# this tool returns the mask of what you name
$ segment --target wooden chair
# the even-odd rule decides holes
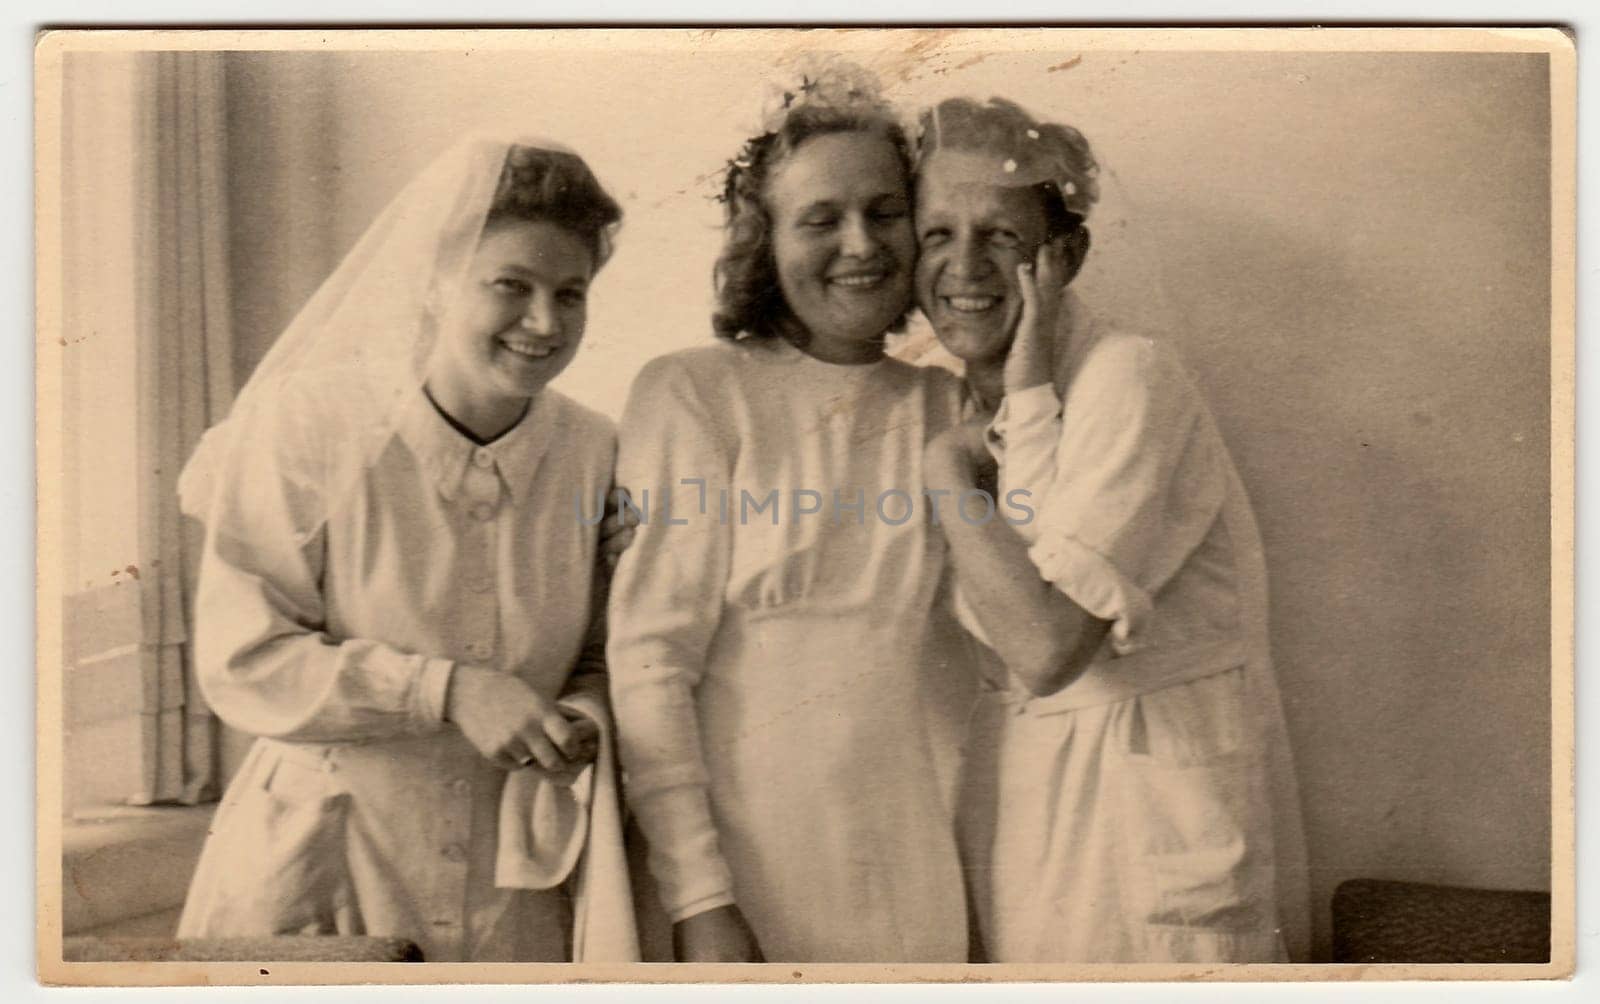
[[[1333,961],[1337,963],[1548,963],[1551,957],[1551,901],[1549,893],[1481,889],[1357,878],[1341,883],[1335,890],[1332,906]]]

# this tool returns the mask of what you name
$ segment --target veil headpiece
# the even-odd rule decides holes
[[[252,442],[257,417],[292,388],[323,376],[348,397],[338,413],[351,415],[350,426],[318,430],[334,467],[320,493],[329,507],[371,464],[393,430],[399,407],[423,383],[441,310],[463,282],[504,176],[513,177],[527,151],[551,151],[576,156],[572,150],[543,138],[470,136],[456,143],[413,178],[387,206],[275,342],[237,396],[226,419],[207,431],[178,481],[183,511],[204,518],[233,464],[248,460],[249,452],[270,445]],[[615,226],[610,225],[599,236],[598,263],[609,256]]]

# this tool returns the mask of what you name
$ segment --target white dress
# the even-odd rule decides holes
[[[514,431],[480,449],[452,429],[418,389],[379,458],[330,511],[326,491],[335,459],[372,421],[362,409],[361,374],[335,372],[304,379],[240,434],[255,448],[236,450],[226,492],[209,516],[196,607],[196,660],[204,694],[224,722],[259,737],[223,798],[189,893],[179,932],[185,937],[313,933],[392,935],[415,940],[428,960],[564,961],[571,930],[566,894],[494,887],[498,815],[507,776],[441,718],[449,673],[457,662],[516,673],[548,699],[577,690],[605,692],[602,673],[573,674],[590,627],[597,528],[574,517],[574,495],[582,491],[591,501],[610,484],[615,439],[609,421],[546,388]]]
[[[1034,699],[1016,683],[986,687],[968,742],[961,838],[986,954],[994,962],[1270,962],[1305,958],[1308,937],[1304,845],[1290,755],[1268,647],[1264,561],[1253,515],[1218,430],[1190,377],[1170,350],[1148,338],[1101,328],[1070,296],[1059,336],[1067,347],[1055,383],[1008,397],[991,427],[990,446],[1001,463],[1001,490],[1027,489],[1036,518],[1020,527],[1039,572],[1084,609],[1113,625],[1104,647],[1082,676],[1054,695]]]
[[[971,647],[941,597],[946,554],[939,530],[928,522],[920,467],[926,438],[959,419],[960,391],[954,376],[889,360],[858,366],[824,364],[778,339],[691,349],[652,361],[636,380],[622,425],[618,478],[648,515],[617,569],[611,600],[608,657],[629,797],[646,837],[664,908],[673,921],[737,902],[770,962],[964,962],[967,952],[965,902],[953,831],[950,781],[972,684]]]

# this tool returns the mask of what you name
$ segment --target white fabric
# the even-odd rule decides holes
[[[560,144],[542,138],[470,136],[457,143],[423,170],[394,198],[271,347],[237,397],[228,420],[210,429],[184,471],[178,487],[185,512],[204,518],[218,491],[227,489],[218,479],[232,450],[253,448],[239,440],[250,412],[272,406],[282,387],[305,374],[357,369],[364,372],[366,423],[351,429],[351,438],[326,454],[322,502],[330,508],[337,505],[386,446],[412,390],[421,384],[433,341],[437,312],[464,280],[510,151],[517,146],[571,153]],[[609,250],[609,236],[602,236],[601,261]]]
[[[972,679],[967,646],[938,596],[945,563],[942,537],[920,512],[897,527],[877,515],[879,493],[896,488],[922,501],[921,457],[926,438],[959,419],[959,384],[951,375],[890,360],[863,366],[831,366],[781,341],[753,341],[684,351],[652,361],[636,379],[623,422],[618,479],[649,512],[616,571],[608,652],[630,802],[650,845],[650,866],[672,920],[736,901],[769,961],[963,961],[967,952],[964,900],[947,793]],[[779,492],[779,513],[743,510],[742,491],[757,502]],[[865,499],[863,516],[834,508],[834,491],[846,505]],[[899,521],[905,502],[890,500],[886,515]],[[792,507],[796,488],[817,493]],[[670,495],[672,520],[670,524],[659,507]]]
[[[503,888],[552,889],[571,878],[574,903],[572,962],[638,962],[641,957],[625,850],[623,820],[614,749],[614,729],[604,692],[581,690],[561,699],[560,707],[593,720],[600,729],[599,756],[569,785],[552,784],[536,766],[510,772],[501,797],[494,885]]]
[[[603,677],[572,673],[588,638],[598,529],[575,518],[574,493],[593,499],[610,485],[615,439],[609,421],[546,388],[519,426],[488,447],[475,447],[449,426],[417,388],[398,412],[390,440],[336,508],[324,501],[325,457],[363,428],[366,372],[336,371],[301,376],[237,427],[255,451],[233,451],[209,516],[196,609],[196,650],[201,684],[220,718],[261,739],[225,795],[191,889],[179,932],[189,936],[259,935],[303,930],[404,936],[418,942],[428,960],[564,960],[569,910],[565,893],[496,889],[492,881],[505,775],[441,719],[448,676],[458,661],[517,674],[548,699],[573,689],[604,693]]]
[[[992,961],[1274,961],[1285,950],[1303,960],[1308,941],[1304,846],[1291,760],[1268,649],[1264,565],[1257,528],[1220,436],[1195,386],[1168,348],[1149,338],[1103,329],[1070,297],[1058,331],[1059,365],[1054,387],[1034,388],[1003,403],[988,440],[1001,466],[1001,489],[1028,488],[1037,504],[1037,519],[1021,528],[1039,572],[1087,611],[1114,624],[1106,646],[1084,674],[1055,695],[1031,699],[1020,686],[988,691],[968,748],[963,838],[985,945]]]

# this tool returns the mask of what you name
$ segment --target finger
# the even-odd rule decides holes
[[[569,728],[566,737],[560,740],[552,739],[557,747],[568,760],[578,759],[587,750],[592,750],[597,746],[598,730],[595,724],[583,718],[563,720]]]
[[[536,765],[537,761],[529,752],[523,750],[518,752],[502,752],[490,758],[492,763],[499,768],[508,772]]]
[[[1056,253],[1057,282],[1059,286],[1064,287],[1074,278],[1073,263],[1075,259],[1072,249],[1074,245],[1072,239],[1064,236],[1057,239],[1055,243]]]
[[[541,735],[527,741],[527,753],[519,759],[523,765],[530,766],[536,765],[549,772],[558,772],[568,769],[569,765],[566,759],[547,737]],[[531,756],[532,763],[528,762]]]
[[[597,736],[585,736],[577,739],[562,751],[570,765],[578,766],[585,765],[592,762],[598,758],[599,748],[599,741]]]
[[[629,497],[629,505],[620,508],[616,517],[617,522],[622,529],[630,529],[640,524],[641,514],[639,510],[631,504],[631,497]],[[627,496],[624,490],[623,495]]]
[[[1034,264],[1030,262],[1022,262],[1017,267],[1019,293],[1023,301],[1023,317],[1030,317],[1038,311],[1038,292],[1034,272]]]
[[[1063,275],[1063,250],[1060,240],[1052,240],[1040,248],[1037,265],[1037,290],[1043,290],[1047,296],[1060,286]]]
[[[568,716],[567,720],[572,730],[572,742],[592,742],[599,736],[599,728],[593,721],[585,717]]]
[[[635,532],[636,531],[630,526],[614,530],[600,542],[604,552],[608,557],[613,558],[620,556],[632,542]]]
[[[539,724],[543,735],[552,745],[556,749],[564,752],[572,741],[574,734],[574,724],[558,712],[552,711],[542,717]]]
[[[638,525],[640,517],[639,511],[632,503],[631,497],[625,488],[617,487],[607,495],[605,513],[607,526],[617,528]]]

